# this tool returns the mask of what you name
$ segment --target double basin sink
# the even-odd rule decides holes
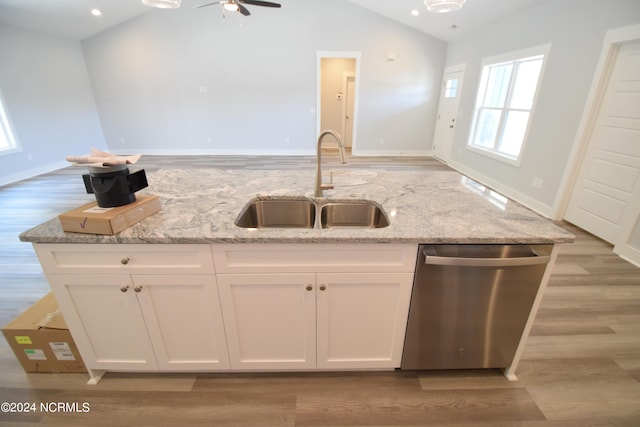
[[[252,199],[242,210],[234,222],[236,226],[246,228],[337,228],[341,227],[370,228],[383,228],[389,226],[389,219],[382,207],[375,202],[366,200],[313,200],[308,198],[278,197]]]

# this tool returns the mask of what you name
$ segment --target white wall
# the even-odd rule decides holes
[[[80,43],[0,24],[0,85],[6,106],[22,151],[0,156],[0,186],[9,183],[68,165],[64,158],[70,154],[87,154],[92,146],[106,148],[91,90]]]
[[[316,135],[316,51],[361,51],[358,145],[360,154],[403,154],[428,153],[430,149],[446,46],[443,42],[379,16],[343,0],[302,1],[282,0],[282,10],[251,7],[252,17],[229,14],[224,20],[219,5],[201,9],[154,10],[84,41],[83,47],[106,140],[111,151],[125,153],[246,153],[313,154]],[[396,52],[397,60],[387,61],[388,52]]]
[[[605,32],[609,29],[640,22],[640,0],[546,0],[528,10],[515,14],[463,39],[449,44],[446,61],[447,66],[462,63],[467,64],[458,122],[452,152],[451,165],[506,194],[519,200],[542,213],[551,216],[553,207],[570,154],[600,54]],[[511,166],[466,149],[481,69],[480,65],[482,58],[525,48],[551,42],[551,48],[536,110],[532,118],[530,134],[520,167]],[[543,188],[537,189],[531,185],[534,177],[543,179]]]

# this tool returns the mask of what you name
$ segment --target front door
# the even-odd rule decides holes
[[[636,41],[619,48],[588,145],[569,203],[565,219],[613,244],[627,239],[638,219],[640,208],[638,201],[640,200],[640,42]]]
[[[443,77],[436,123],[433,141],[433,153],[436,158],[445,161],[449,159],[453,142],[461,90],[464,74],[464,65],[457,65],[445,69]]]

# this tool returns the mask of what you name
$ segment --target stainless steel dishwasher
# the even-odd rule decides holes
[[[521,338],[552,250],[552,245],[421,245],[418,256],[401,369],[451,369],[504,368],[510,366]]]

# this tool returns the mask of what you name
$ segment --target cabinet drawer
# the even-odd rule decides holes
[[[217,273],[259,273],[282,272],[414,272],[417,251],[417,245],[411,244],[224,244],[211,246]]]
[[[36,252],[45,271],[51,274],[121,273],[126,274],[211,274],[215,273],[211,252],[210,245],[137,245],[117,244],[113,245],[87,244],[34,244]]]

